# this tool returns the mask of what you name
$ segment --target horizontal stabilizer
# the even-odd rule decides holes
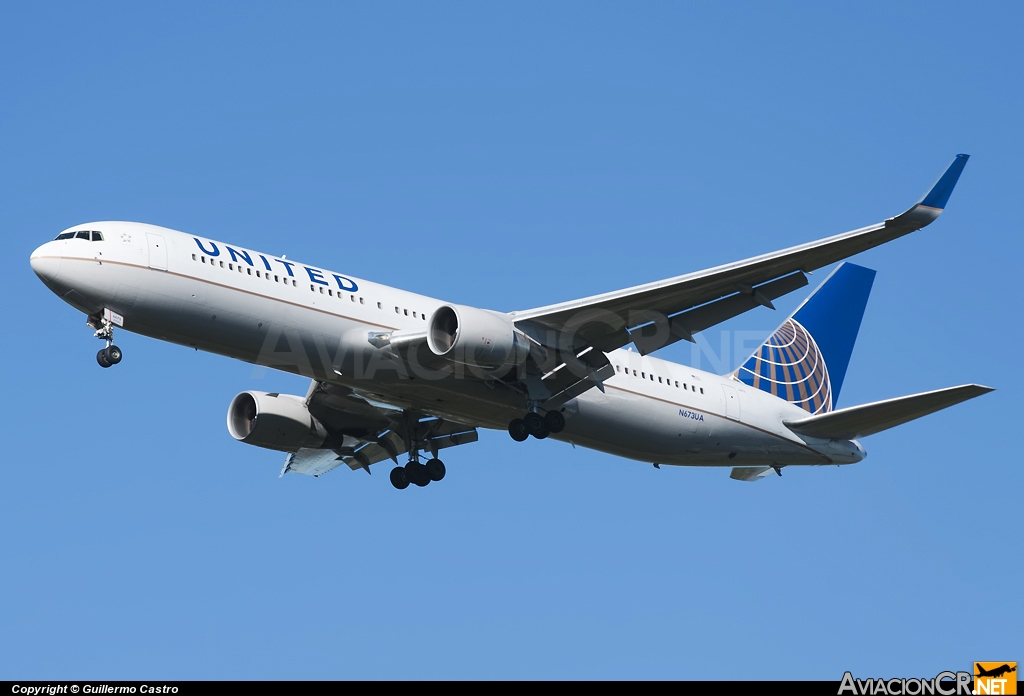
[[[994,390],[983,385],[962,385],[953,387],[836,410],[831,412],[791,421],[784,421],[785,425],[794,432],[815,438],[848,440],[874,434],[930,414]]]

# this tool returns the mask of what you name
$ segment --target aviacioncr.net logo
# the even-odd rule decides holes
[[[1014,696],[1017,692],[1017,662],[974,662],[974,676],[975,680],[974,693],[979,696],[997,695],[1002,696]]]
[[[856,679],[848,670],[843,676],[837,696],[848,694],[854,696],[972,696],[971,684],[972,673],[963,671],[959,672],[943,671],[931,679],[919,678],[903,678],[881,679],[876,678]]]

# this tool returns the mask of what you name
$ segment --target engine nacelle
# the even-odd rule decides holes
[[[459,305],[445,305],[435,310],[428,323],[427,340],[430,350],[436,355],[459,363],[493,369],[511,366],[524,362],[530,353],[528,339],[516,330],[510,318],[502,313]]]
[[[292,395],[251,391],[239,393],[232,401],[227,414],[227,426],[230,434],[237,440],[260,447],[282,451],[294,452],[301,448],[320,448],[328,437],[326,430],[307,410],[304,398]]]

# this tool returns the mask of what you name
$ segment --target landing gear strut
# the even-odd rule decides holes
[[[431,483],[440,481],[445,477],[446,468],[443,462],[436,457],[438,448],[435,436],[435,428],[442,423],[439,419],[426,423],[421,422],[419,413],[406,410],[401,423],[395,423],[392,430],[403,439],[405,451],[409,453],[409,462],[404,466],[397,466],[390,472],[390,479],[393,486],[400,490],[407,488],[410,484],[420,487],[425,487]],[[390,441],[383,439],[378,441],[391,455],[397,461],[397,449],[393,446],[385,446]],[[427,456],[431,457],[424,463],[420,463],[420,455]]]
[[[516,441],[521,442],[526,440],[531,435],[538,439],[545,439],[549,434],[560,433],[565,428],[565,419],[560,411],[549,411],[543,416],[536,412],[530,411],[521,418],[513,419],[509,424],[508,429],[510,436]]]
[[[120,348],[113,344],[114,325],[112,321],[106,317],[98,318],[90,317],[89,325],[94,327],[98,326],[94,336],[105,341],[106,347],[97,353],[96,358],[99,365],[104,368],[108,368],[119,363],[122,360],[123,354]]]

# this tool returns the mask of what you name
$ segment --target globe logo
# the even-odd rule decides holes
[[[790,317],[736,372],[740,381],[784,399],[814,414],[829,412],[833,407],[831,390],[828,372],[822,353],[811,335],[799,322]]]

